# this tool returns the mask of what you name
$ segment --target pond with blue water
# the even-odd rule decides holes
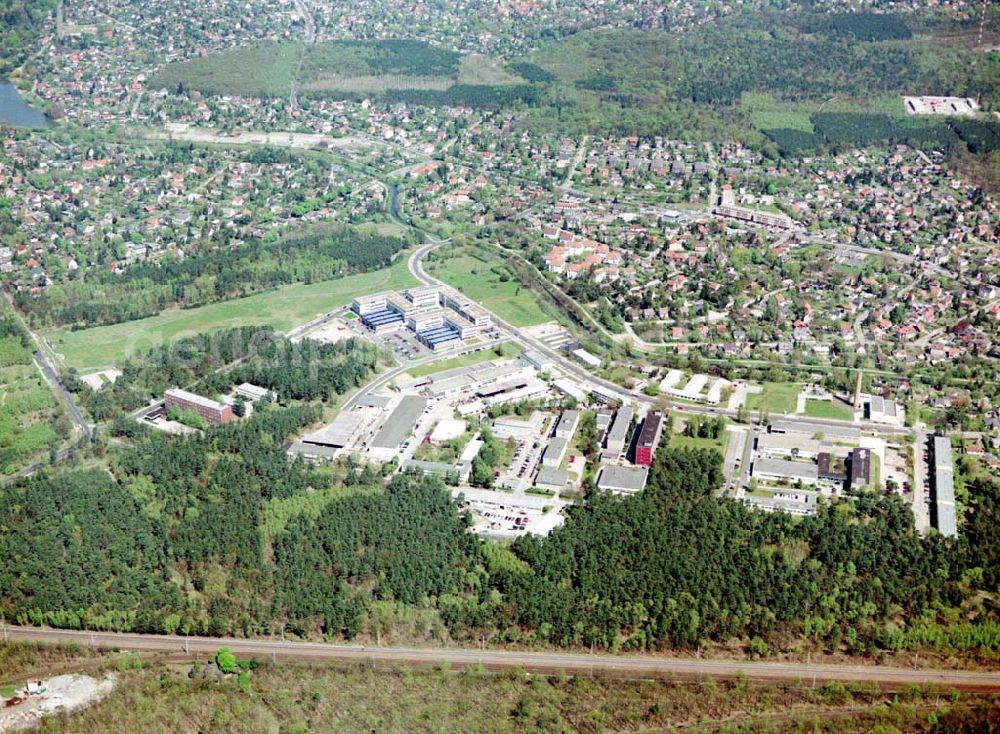
[[[8,83],[0,83],[0,124],[6,124],[18,127],[42,128],[51,126],[51,122],[46,115],[25,103],[14,86]]]

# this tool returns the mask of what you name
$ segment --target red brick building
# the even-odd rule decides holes
[[[651,467],[653,455],[661,435],[663,427],[663,419],[660,413],[653,412],[648,414],[641,427],[635,451],[635,465]]]
[[[203,417],[209,424],[229,423],[234,417],[230,406],[178,388],[173,388],[166,391],[164,403],[166,407],[175,406],[182,410],[193,410]]]

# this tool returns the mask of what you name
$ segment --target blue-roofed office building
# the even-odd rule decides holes
[[[386,308],[371,312],[361,315],[361,320],[366,327],[377,333],[389,331],[397,329],[403,326],[405,322],[403,314],[396,310],[389,308]]]
[[[431,327],[416,333],[418,340],[430,349],[434,351],[456,345],[461,341],[461,333],[453,327],[449,323],[445,323],[438,326]]]

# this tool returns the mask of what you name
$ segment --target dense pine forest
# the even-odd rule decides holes
[[[682,34],[650,29],[582,32],[542,46],[537,52],[513,65],[542,90],[529,119],[536,128],[571,133],[661,135],[690,140],[737,139],[752,145],[767,145],[763,133],[777,144],[779,152],[788,154],[835,145],[861,146],[877,142],[911,142],[946,151],[963,142],[984,153],[975,132],[961,122],[950,126],[941,121],[906,118],[898,94],[951,94],[978,98],[986,110],[1000,107],[1000,54],[968,52],[915,35],[902,19],[888,14],[856,13],[833,14],[761,10],[753,13],[737,12]],[[833,100],[851,101],[838,119],[814,118],[814,131],[757,129],[743,103],[746,94],[773,95],[777,111],[790,102],[808,106],[821,114]]]
[[[235,383],[250,382],[267,388],[285,400],[328,400],[363,384],[375,371],[379,357],[377,348],[366,340],[350,338],[330,345],[308,339],[295,343],[266,327],[240,327],[184,338],[126,359],[121,368],[122,374],[113,384],[98,391],[89,388],[72,368],[63,374],[63,382],[95,421],[113,421],[161,396],[170,387],[182,386],[212,394],[228,392]],[[126,418],[116,423],[116,430],[133,433],[136,425]]]
[[[387,481],[366,466],[316,467],[286,458],[282,442],[318,418],[315,407],[265,409],[244,423],[209,429],[202,436],[183,438],[132,432],[132,447],[110,456],[110,472],[78,470],[26,479],[0,493],[0,512],[7,520],[0,532],[0,611],[11,622],[193,634],[270,634],[278,628],[306,637],[351,638],[378,634],[625,649],[691,649],[738,640],[756,655],[806,642],[818,649],[864,654],[925,647],[992,658],[1000,651],[1000,626],[992,599],[997,590],[1000,484],[983,480],[969,483],[973,504],[961,540],[917,536],[907,507],[898,498],[866,495],[836,503],[810,519],[762,513],[713,495],[721,476],[721,457],[713,450],[661,449],[645,492],[625,499],[596,493],[571,510],[567,523],[547,538],[523,537],[507,548],[477,539],[438,479],[406,474]]]

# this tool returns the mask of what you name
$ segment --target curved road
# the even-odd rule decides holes
[[[583,367],[568,360],[565,356],[542,341],[526,334],[522,331],[501,319],[495,313],[490,312],[492,320],[499,330],[511,338],[526,344],[536,351],[544,354],[558,364],[561,369],[587,382],[598,384],[607,389],[620,394],[626,393],[634,400],[651,406],[656,403],[652,398],[636,393],[631,393],[620,386],[597,377]],[[408,263],[410,273],[424,285],[435,285],[452,290],[456,290],[447,283],[431,276],[424,270],[421,261],[424,256],[443,242],[432,241],[417,249],[411,256]],[[480,304],[480,308],[485,308]]]
[[[337,660],[388,664],[472,666],[477,664],[490,669],[519,668],[536,672],[600,672],[632,677],[670,675],[687,678],[710,677],[730,678],[739,677],[761,681],[798,681],[809,683],[837,680],[867,682],[890,688],[914,685],[936,684],[947,688],[984,692],[1000,692],[1000,674],[987,672],[904,668],[876,666],[691,659],[634,655],[624,656],[558,652],[531,652],[445,648],[381,647],[374,648],[320,643],[237,639],[95,632],[16,627],[4,627],[0,633],[4,640],[69,643],[95,647],[194,655],[212,655],[221,646],[228,646],[236,655],[306,660]]]

